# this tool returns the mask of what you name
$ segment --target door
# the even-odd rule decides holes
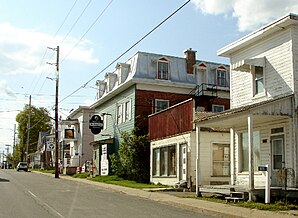
[[[180,147],[180,156],[179,171],[180,169],[179,178],[180,180],[187,181],[187,144],[181,144]]]
[[[284,186],[284,180],[283,175],[281,171],[284,166],[285,166],[284,151],[284,135],[280,135],[278,136],[272,136],[271,139],[271,170],[272,168],[271,185],[274,186]]]

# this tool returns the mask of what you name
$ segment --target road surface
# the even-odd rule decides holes
[[[64,218],[89,218],[98,217],[107,218],[111,217],[115,218],[119,217],[140,218],[146,217],[155,218],[190,218],[194,217],[198,218],[203,217],[209,218],[210,216],[179,208],[153,201],[123,194],[109,190],[102,189],[98,187],[67,180],[57,179],[52,176],[20,171],[8,169],[1,169],[0,174],[0,218],[49,218],[53,217]]]

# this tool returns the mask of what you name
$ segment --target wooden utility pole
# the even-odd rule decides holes
[[[58,102],[59,78],[59,47],[58,45],[56,50],[57,54],[56,67],[57,72],[56,79],[56,92],[55,109],[55,178],[59,178],[58,159],[58,124]]]
[[[55,107],[55,178],[59,178],[58,157],[59,146],[58,135],[58,105],[59,81],[59,46],[56,47],[58,48],[52,48],[48,47],[48,48],[53,50],[57,52],[57,56],[56,63],[51,65],[56,65],[56,82]],[[51,64],[50,62],[49,64]]]
[[[27,132],[27,136],[26,151],[26,161],[28,164],[29,166],[29,161],[28,157],[29,153],[28,154],[29,150],[29,145],[30,129],[30,124],[31,120],[30,122],[31,112],[31,94],[29,97],[29,108],[28,117]]]

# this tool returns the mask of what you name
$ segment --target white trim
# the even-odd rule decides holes
[[[232,64],[231,67],[232,70],[249,71],[251,65],[256,66],[266,67],[265,66],[265,57],[259,57],[261,58],[257,58],[245,59],[241,60]]]

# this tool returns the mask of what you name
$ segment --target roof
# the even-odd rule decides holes
[[[285,100],[283,99],[289,98],[293,96],[293,94],[285,96],[283,96],[275,99],[271,99],[266,101],[264,101],[249,105],[237,108],[231,109],[224,111],[216,113],[204,114],[199,114],[203,112],[196,112],[195,118],[195,122],[201,122],[215,119],[228,116],[233,115],[246,111],[260,107],[266,105],[270,103],[276,102],[280,100]]]
[[[296,24],[298,21],[298,15],[290,13],[291,14],[285,15],[287,16],[282,17],[275,21],[253,32],[234,42],[217,51],[217,55],[225,57],[229,57],[235,52],[265,37],[283,29],[287,27],[292,24]]]

